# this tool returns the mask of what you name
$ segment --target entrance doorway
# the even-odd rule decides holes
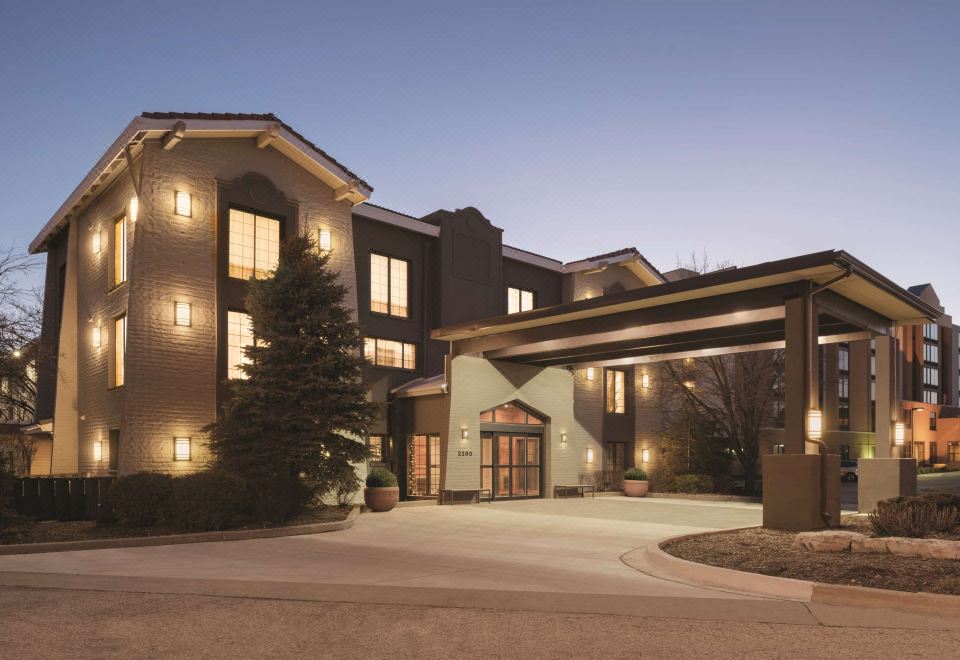
[[[440,479],[440,438],[438,434],[423,434],[410,436],[409,454],[408,497],[437,497]]]
[[[481,488],[490,489],[493,498],[510,499],[543,497],[543,419],[514,403],[509,403],[481,413]]]

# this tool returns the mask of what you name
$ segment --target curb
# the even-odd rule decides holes
[[[355,505],[345,519],[341,521],[259,529],[232,530],[166,535],[150,537],[136,537],[39,543],[0,545],[0,556],[103,549],[159,546],[198,543],[235,541],[303,535],[338,531],[352,527],[359,516],[360,507]]]
[[[661,549],[662,545],[685,539],[734,531],[746,528],[682,535],[662,540],[626,553],[621,560],[631,568],[658,578],[709,588],[721,589],[747,595],[799,601],[813,604],[891,609],[927,614],[960,615],[960,596],[917,592],[907,592],[855,586],[839,585],[771,576],[706,565],[674,557]]]
[[[647,497],[671,499],[698,500],[708,501],[756,503],[762,503],[762,497],[739,496],[735,495],[709,494],[694,494],[655,492],[648,492]]]

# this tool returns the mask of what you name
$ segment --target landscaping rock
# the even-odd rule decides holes
[[[899,537],[888,537],[886,540],[887,550],[892,554],[900,556],[923,556],[924,548],[928,540],[922,539]]]
[[[859,539],[855,539],[851,541],[851,552],[858,553],[866,553],[885,554],[889,552],[887,546],[887,538],[879,537],[864,537]]]
[[[796,535],[792,546],[816,552],[845,552],[851,550],[851,542],[866,538],[863,534],[847,531],[833,530],[816,532],[803,532]]]

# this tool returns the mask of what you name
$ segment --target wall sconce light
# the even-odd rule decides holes
[[[594,450],[591,448],[587,448],[586,451],[586,462],[590,464],[592,464],[594,460]]]
[[[93,234],[91,243],[92,249],[93,254],[99,254],[101,250],[101,235],[99,229]]]
[[[98,441],[93,444],[93,457],[95,462],[102,462],[102,442]]]
[[[130,198],[129,203],[129,217],[131,222],[136,222],[138,217],[139,203],[138,197],[135,196]]]
[[[102,341],[101,326],[96,324],[92,329],[92,343],[93,347],[98,348],[101,346]]]
[[[649,462],[650,456],[650,450],[645,448],[641,450],[641,463],[645,463]]]
[[[812,440],[819,440],[822,435],[822,415],[820,410],[816,409],[812,409],[808,411],[807,418],[807,435]]]
[[[648,389],[650,385],[650,381],[649,374],[643,373],[641,376],[641,387],[644,389]]]
[[[326,228],[320,228],[318,234],[318,247],[321,252],[330,252],[332,245],[332,239],[330,230]]]
[[[895,433],[894,435],[895,443],[898,447],[904,445],[905,435],[905,424],[901,422],[897,422],[895,425]]]
[[[192,197],[190,193],[181,191],[176,191],[175,196],[175,211],[176,215],[187,217],[192,217]]]
[[[461,436],[462,440],[468,440],[469,438],[469,429],[466,427],[462,427],[461,432]]]
[[[562,433],[561,432],[560,437],[561,444],[566,444],[567,440],[567,433]]]
[[[686,389],[690,390],[694,390],[696,386],[696,382],[692,380],[688,380],[683,382],[683,384]]]
[[[187,437],[176,437],[174,440],[174,461],[191,461],[191,438]]]
[[[175,325],[180,326],[190,326],[192,322],[192,315],[191,304],[186,302],[175,302]]]
[[[586,377],[587,381],[591,381],[591,382],[595,380],[595,368],[589,366],[586,370]]]

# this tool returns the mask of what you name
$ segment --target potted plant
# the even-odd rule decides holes
[[[626,470],[624,477],[624,495],[630,497],[644,497],[648,492],[648,477],[645,471],[639,468],[634,467]]]
[[[370,471],[366,478],[366,487],[364,491],[364,500],[368,509],[375,512],[384,512],[392,510],[397,504],[399,500],[399,492],[398,483],[395,475],[386,469],[377,468]]]

